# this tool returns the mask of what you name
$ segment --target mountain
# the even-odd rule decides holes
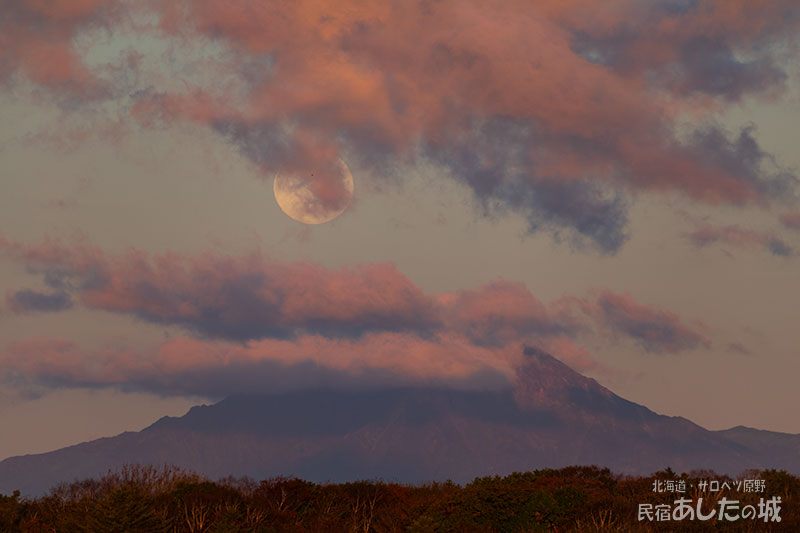
[[[468,391],[426,388],[405,388],[353,391],[331,390],[305,390],[276,395],[230,397],[214,405],[193,407],[184,417],[164,417],[140,432],[129,432],[41,454],[13,457],[0,462],[0,494],[18,489],[29,495],[41,494],[58,482],[97,476],[126,463],[174,464],[215,478],[246,475],[258,479],[283,475],[318,481],[338,481],[372,478],[410,482],[451,479],[463,483],[479,476],[579,464],[598,464],[623,473],[646,474],[671,466],[673,470],[708,469],[735,475],[748,468],[781,468],[800,473],[800,436],[761,431],[740,427],[724,431],[709,431],[681,417],[662,416],[624,399],[539,350],[528,348],[514,388],[501,391]]]

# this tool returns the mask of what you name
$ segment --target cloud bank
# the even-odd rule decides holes
[[[791,48],[797,44],[800,8],[794,0],[607,1],[480,2],[448,0],[415,2],[198,0],[152,0],[142,3],[108,0],[0,2],[0,80],[22,75],[50,90],[88,100],[101,84],[74,42],[98,25],[112,33],[122,25],[143,39],[154,35],[193,49],[211,44],[221,51],[202,82],[160,83],[160,77],[143,78],[138,89],[124,92],[134,101],[132,116],[146,125],[184,121],[205,125],[247,157],[270,178],[276,171],[301,175],[335,207],[343,192],[324,186],[325,171],[343,156],[355,171],[400,180],[399,166],[424,160],[434,162],[471,191],[485,213],[515,212],[526,218],[530,231],[548,231],[557,239],[612,254],[621,248],[629,236],[627,208],[638,192],[679,194],[708,205],[761,206],[796,201],[797,175],[779,166],[760,146],[750,125],[732,133],[713,123],[714,115],[747,97],[778,98],[790,79]],[[136,15],[152,22],[138,26],[127,22]]]
[[[68,246],[52,240],[30,245],[0,237],[0,254],[25,266],[56,293],[85,307],[134,317],[148,322],[179,327],[184,335],[147,349],[113,345],[101,350],[85,349],[66,339],[24,338],[8,346],[1,359],[6,381],[54,386],[114,386],[172,394],[225,395],[236,391],[237,382],[270,388],[315,383],[363,384],[412,383],[447,383],[453,386],[497,386],[511,382],[525,345],[536,346],[556,355],[578,370],[597,368],[597,362],[580,344],[581,337],[599,329],[633,341],[646,353],[673,353],[711,347],[701,325],[689,325],[676,314],[636,302],[631,296],[602,290],[590,298],[567,297],[547,304],[534,297],[523,284],[500,280],[474,288],[447,293],[430,293],[422,290],[390,264],[369,264],[331,270],[311,263],[281,263],[256,253],[234,257],[210,252],[191,256],[172,253],[151,256],[136,250],[112,256],[86,243]],[[12,294],[29,305],[9,306],[14,313],[68,308],[37,292],[24,289]]]

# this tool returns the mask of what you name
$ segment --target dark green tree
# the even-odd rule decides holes
[[[157,512],[154,503],[154,498],[135,485],[127,485],[113,490],[107,494],[93,506],[91,513],[87,517],[82,530],[93,533],[155,533],[171,531],[172,526],[172,519]]]

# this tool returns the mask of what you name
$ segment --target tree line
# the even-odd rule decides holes
[[[247,478],[230,478],[214,481],[178,468],[132,465],[93,479],[60,484],[41,497],[23,499],[17,491],[10,495],[0,495],[0,532],[148,532],[418,532],[643,531],[800,531],[800,507],[797,502],[800,478],[780,470],[747,471],[735,479],[706,470],[679,474],[667,469],[648,476],[616,475],[606,468],[579,466],[477,478],[464,486],[448,481],[416,485],[400,484],[378,480],[319,484],[295,478],[273,478],[257,482]],[[695,501],[703,497],[702,512],[711,519],[658,521],[643,519],[639,513],[640,506],[669,506],[680,496]],[[715,510],[722,498],[736,499],[740,509],[749,504],[755,509],[763,497],[780,497],[779,522],[774,519],[719,519]],[[741,479],[763,479],[764,492],[741,492]],[[738,478],[740,491],[713,491],[700,483],[705,480],[736,486]],[[658,481],[681,483],[684,493],[663,490]]]

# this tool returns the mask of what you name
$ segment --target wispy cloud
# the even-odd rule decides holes
[[[736,224],[730,225],[714,225],[702,221],[692,232],[684,233],[684,237],[690,241],[694,246],[701,248],[718,243],[739,248],[761,248],[776,256],[786,257],[794,255],[794,249],[774,234],[742,227]]]
[[[701,348],[710,349],[712,344],[705,331],[705,326],[701,323],[689,324],[676,313],[656,307],[643,304],[637,301],[629,294],[602,291],[595,291],[594,298],[566,297],[554,304],[559,307],[577,311],[589,319],[589,323],[600,330],[600,334],[618,336],[632,340],[646,353],[654,354],[676,353]]]

